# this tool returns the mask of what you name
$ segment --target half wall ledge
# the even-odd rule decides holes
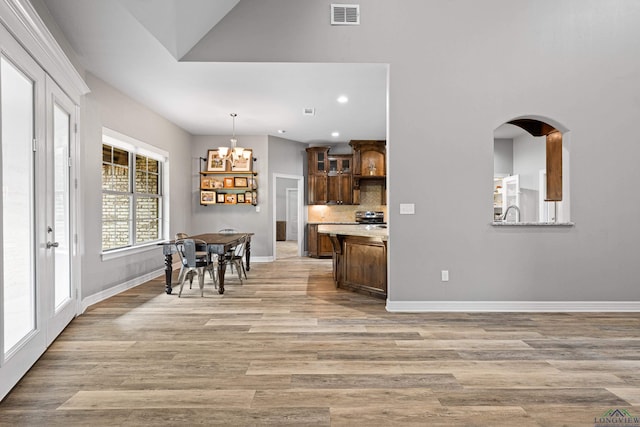
[[[547,227],[551,226],[552,227],[560,226],[561,227],[570,227],[575,226],[575,222],[515,222],[511,222],[495,221],[490,224],[493,226],[520,226],[520,227],[524,226],[529,227],[529,226],[540,227],[540,226]]]

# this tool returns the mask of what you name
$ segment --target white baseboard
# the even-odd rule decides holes
[[[640,312],[640,301],[394,301],[387,300],[386,309],[390,312],[505,312]]]
[[[272,256],[263,256],[257,257],[251,256],[250,259],[250,263],[255,263],[253,262],[259,263],[263,263],[274,262],[274,257]]]
[[[138,277],[95,294],[83,299],[81,303],[81,310],[79,314],[82,314],[90,306],[132,288],[147,282],[159,276],[164,276],[165,270],[166,269],[162,268]],[[179,269],[179,263],[177,267]]]
[[[159,276],[164,276],[165,272],[165,268],[162,268],[133,279],[108,289],[92,295],[82,300],[80,308],[80,314],[84,313],[88,307],[127,290],[140,285]],[[275,258],[268,256],[264,257],[251,257],[251,263],[262,263],[273,262]],[[180,268],[180,262],[174,262],[173,267],[174,271]]]

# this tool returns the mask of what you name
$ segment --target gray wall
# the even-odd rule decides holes
[[[534,137],[527,133],[514,139],[513,150],[513,173],[520,175],[520,187],[537,191],[539,190],[539,171],[546,168],[546,137]]]
[[[253,156],[258,159],[254,164],[254,171],[258,173],[258,205],[261,212],[256,212],[256,208],[249,206],[218,205],[200,206],[199,201],[199,157],[206,157],[207,150],[229,145],[230,136],[196,136],[192,137],[191,154],[191,202],[193,207],[192,226],[191,234],[216,231],[223,228],[233,228],[254,233],[251,244],[251,256],[255,259],[269,260],[274,257],[273,248],[274,235],[273,230],[274,221],[272,196],[274,189],[273,174],[303,175],[303,165],[306,158],[306,144],[272,136],[237,136],[239,146],[253,149]]]
[[[494,175],[499,176],[507,176],[513,174],[513,163],[514,159],[513,157],[514,151],[512,139],[494,139]]]
[[[147,252],[105,261],[101,257],[101,203],[102,126],[106,127],[169,152],[170,161],[169,179],[171,205],[170,210],[170,237],[177,231],[191,228],[191,201],[189,191],[189,175],[182,172],[189,169],[190,159],[190,135],[178,127],[115,89],[91,74],[86,74],[86,82],[92,91],[84,99],[81,107],[82,171],[81,179],[83,203],[81,209],[84,229],[80,238],[82,245],[82,294],[83,298],[164,267],[164,261],[161,248],[154,248]]]
[[[199,204],[199,194],[201,157],[205,158],[209,149],[214,149],[220,146],[230,146],[231,135],[226,136],[196,136],[192,137],[190,168],[186,171],[190,177],[189,201],[185,208],[192,211],[192,219],[191,228],[187,233],[194,234],[213,232],[226,228],[233,228],[243,231],[255,233],[251,242],[251,257],[266,257],[271,256],[270,200],[269,183],[268,147],[266,136],[237,136],[239,146],[253,149],[253,156],[258,160],[254,162],[253,169],[257,173],[259,213],[254,205],[213,205],[203,206]]]
[[[273,136],[268,136],[269,146],[269,152],[268,161],[271,174],[284,174],[289,175],[304,176],[304,170],[306,163],[306,149],[308,145],[303,143]]]
[[[274,174],[301,176],[305,177],[307,159],[306,152],[307,144],[274,136],[269,136],[269,152],[268,161],[270,170],[269,183],[271,191],[276,191],[276,183],[273,179]],[[272,225],[277,219],[273,216],[272,209],[270,209],[271,215],[270,221]],[[272,243],[275,239],[272,228],[270,228]],[[302,197],[304,202],[304,193],[298,196]],[[299,218],[299,221],[305,221],[305,218]],[[273,245],[270,253],[275,257],[273,253]],[[295,183],[292,187],[297,187]]]
[[[169,237],[177,231],[190,228],[191,219],[188,176],[178,172],[189,167],[189,151],[191,136],[180,128],[83,69],[77,54],[65,38],[42,0],[31,0],[32,4],[72,63],[85,80],[91,92],[82,99],[80,109],[80,144],[81,166],[80,179],[82,204],[79,208],[80,216],[79,248],[81,256],[81,298],[83,299],[162,268],[164,264],[161,248],[154,248],[146,252],[105,261],[101,258],[101,204],[102,126],[107,127],[168,152],[170,157],[169,180],[171,206],[169,210],[170,224]]]
[[[45,3],[45,0],[28,0],[32,5],[55,39],[71,63],[81,76],[85,77],[85,71],[79,59],[77,54],[73,49],[54,19]]]
[[[297,0],[244,0],[187,55],[189,60],[313,62],[377,62],[390,64],[388,143],[389,180],[390,264],[389,300],[396,301],[610,301],[639,300],[637,256],[640,239],[640,203],[634,198],[610,220],[611,207],[635,194],[640,172],[636,164],[640,154],[636,124],[640,111],[640,56],[640,3],[635,0],[570,0],[402,1],[402,6],[383,0],[360,0],[362,25],[355,27],[333,27],[328,24],[330,1],[301,2]],[[555,119],[571,130],[571,219],[577,224],[571,228],[502,228],[490,226],[493,165],[493,130],[503,123],[527,113]],[[399,216],[399,203],[415,203],[416,215]],[[441,269],[450,270],[450,282],[440,283]]]

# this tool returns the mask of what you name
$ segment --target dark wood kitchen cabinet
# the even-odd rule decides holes
[[[308,224],[307,237],[308,235],[308,243],[307,248],[308,256],[318,258],[331,257],[333,253],[332,245],[328,235],[322,233],[318,233],[318,224]]]
[[[333,156],[329,156],[329,170],[327,174],[327,204],[341,204],[350,205],[353,201],[353,184],[351,167],[352,159],[352,155],[337,155]]]
[[[323,146],[316,147],[310,147],[306,149],[308,158],[309,174],[326,174],[328,170],[329,166],[329,162],[328,157],[329,147]]]
[[[349,288],[371,294],[385,299],[387,292],[386,263],[387,261],[386,242],[379,239],[350,236],[346,236],[343,242],[343,276],[342,287]]]
[[[361,184],[368,183],[382,186],[382,197],[381,204],[386,205],[386,140],[352,140],[349,144],[353,149],[353,204],[360,204],[360,190]]]
[[[328,203],[328,192],[327,187],[328,181],[328,177],[326,174],[322,175],[318,174],[308,174],[308,189],[307,196],[309,205],[324,205]]]
[[[352,155],[331,155],[329,152],[329,147],[309,147],[307,150],[308,163],[307,186],[307,204],[312,205],[341,204],[353,204]]]
[[[376,237],[369,237],[349,235],[329,234],[334,253],[333,260],[334,277],[337,287],[351,290],[384,299],[387,295],[387,239]]]
[[[327,204],[328,200],[328,175],[327,173],[329,165],[328,155],[329,147],[307,147],[308,171],[307,176],[308,180],[307,187],[307,203],[310,205],[320,205]]]

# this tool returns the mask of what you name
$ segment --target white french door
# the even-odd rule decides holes
[[[0,24],[0,136],[2,203],[0,229],[2,244],[0,248],[0,276],[2,280],[0,288],[0,400],[5,396],[74,316],[76,311],[76,294],[72,273],[73,227],[70,161],[75,143],[76,108],[58,87]]]
[[[46,219],[45,265],[48,270],[43,278],[43,284],[46,291],[46,303],[50,309],[47,325],[47,346],[51,343],[74,317],[76,313],[77,303],[72,277],[72,257],[75,246],[73,242],[72,217],[72,152],[75,145],[76,107],[64,92],[47,75],[46,84],[46,142],[45,146],[46,174]]]

